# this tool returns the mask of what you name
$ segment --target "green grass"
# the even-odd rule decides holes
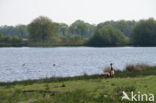
[[[31,85],[13,85],[9,86],[5,85],[6,86],[0,86],[0,102],[3,103],[120,103],[121,95],[121,94],[123,90],[127,92],[129,92],[133,90],[135,92],[139,91],[142,93],[152,93],[156,95],[156,76],[152,75],[154,76],[137,77],[119,78],[110,78],[108,79],[104,78],[92,79],[85,80],[65,81],[60,82],[42,83],[35,83]],[[34,92],[28,92],[28,90],[34,90]],[[46,92],[49,91],[51,92]]]
[[[147,69],[145,69],[141,71],[115,71],[115,74],[116,73],[114,78],[107,78],[102,75],[87,75],[74,77],[58,78],[47,78],[38,80],[34,80],[18,81],[8,83],[2,82],[0,84],[0,103],[121,103],[121,99],[122,91],[127,91],[125,92],[129,93],[133,90],[136,94],[139,90],[142,93],[153,93],[156,97],[156,68],[154,67],[150,67]],[[129,103],[129,101],[124,101],[124,103]],[[146,102],[140,102],[143,103],[148,103]]]

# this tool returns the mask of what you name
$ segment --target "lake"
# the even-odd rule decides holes
[[[108,66],[109,66],[110,63],[113,63],[113,67],[118,69],[123,70],[127,64],[145,63],[151,65],[155,65],[156,63],[156,47],[114,47],[104,48],[82,47],[68,47],[46,48],[35,48],[27,47],[15,48],[9,47],[11,48],[0,48],[0,81],[11,81],[18,80],[35,79],[47,77],[60,77],[82,75],[86,73],[90,75],[92,74],[103,73],[104,68]]]

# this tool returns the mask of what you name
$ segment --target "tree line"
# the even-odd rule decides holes
[[[0,26],[0,46],[67,46],[65,45],[74,46],[84,45],[87,46],[124,46],[128,45],[137,46],[155,46],[156,44],[156,20],[152,18],[146,19],[147,20],[133,21],[135,20],[129,21],[124,20],[114,21],[108,21],[95,25],[87,23],[81,20],[78,20],[68,26],[67,24],[63,23],[57,23],[53,21],[49,18],[48,17],[40,16],[35,19],[27,25],[22,25],[22,24],[15,26]]]

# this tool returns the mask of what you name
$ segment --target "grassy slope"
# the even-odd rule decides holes
[[[27,85],[23,85],[19,84],[15,85],[1,85],[0,88],[0,103],[120,103],[121,95],[123,90],[129,92],[132,90],[136,92],[140,91],[142,93],[152,93],[156,95],[156,78],[155,74],[150,76],[139,77],[115,78],[108,78],[110,79],[102,78],[93,79],[75,80],[71,80],[56,82],[43,82],[35,83]],[[21,92],[24,90],[40,90],[57,92],[53,97],[53,93],[49,93],[29,92]]]

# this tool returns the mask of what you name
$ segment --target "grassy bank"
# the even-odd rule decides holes
[[[37,80],[29,80],[17,82],[5,83],[0,83],[0,103],[121,103],[122,90],[123,91],[127,91],[125,92],[129,93],[133,90],[136,94],[139,90],[142,93],[152,93],[156,96],[156,68],[154,67],[141,67],[143,69],[137,69],[141,66],[132,67],[134,66],[130,67],[134,69],[127,69],[123,71],[115,71],[115,74],[116,73],[114,78],[108,78],[102,75],[86,75],[74,77],[58,78],[48,78]],[[125,101],[125,103],[129,103],[129,101]],[[148,102],[143,102],[146,103]]]

